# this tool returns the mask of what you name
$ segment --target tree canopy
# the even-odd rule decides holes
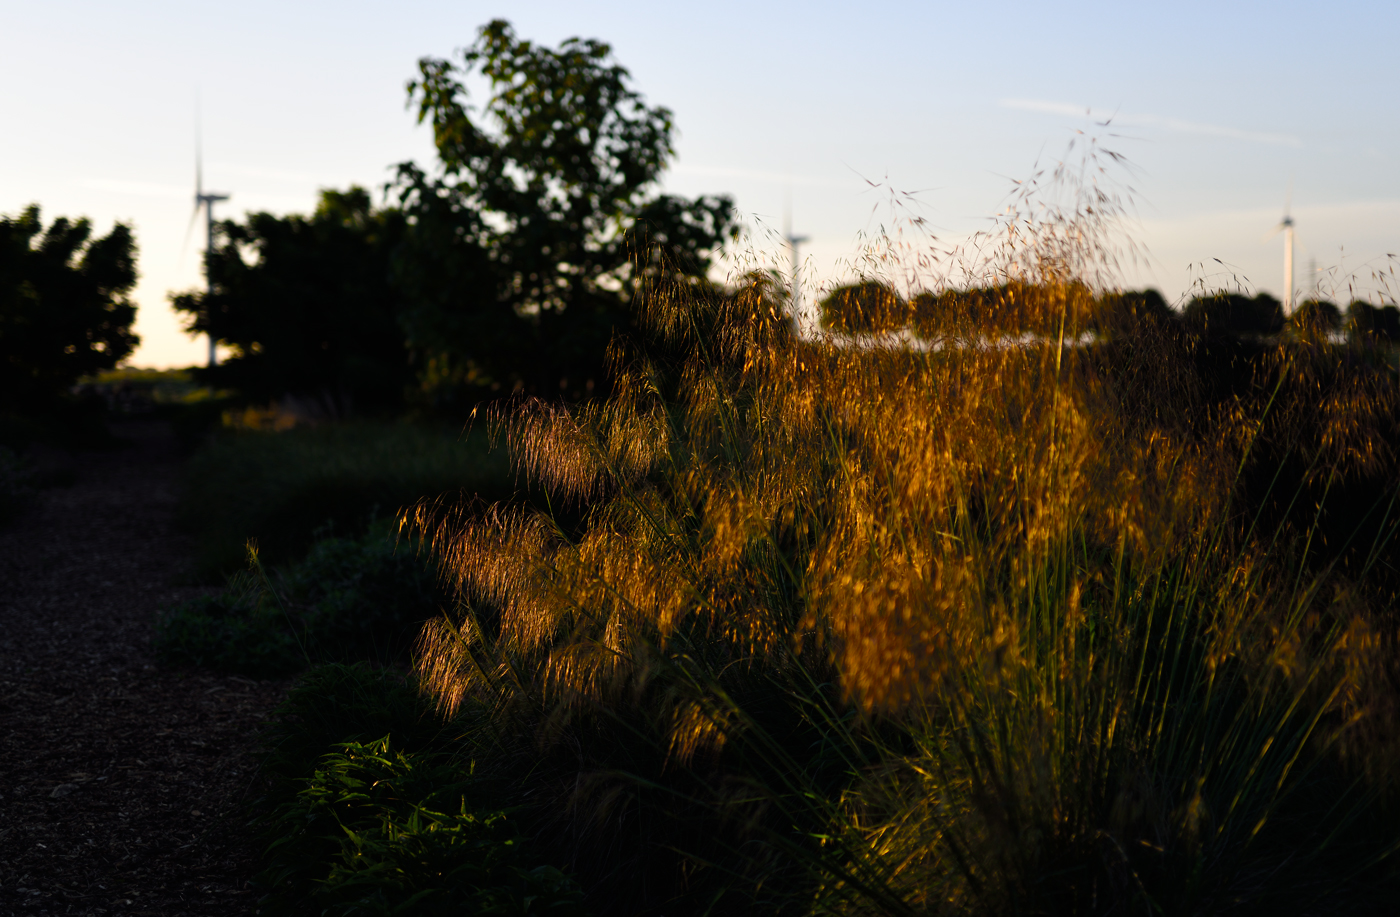
[[[398,273],[408,294],[404,325],[424,371],[450,388],[453,381],[474,387],[527,389],[546,395],[579,391],[601,375],[607,343],[617,330],[629,327],[628,300],[646,279],[703,283],[710,255],[734,230],[732,202],[721,195],[687,199],[657,193],[656,184],[672,156],[673,120],[668,108],[647,105],[603,41],[573,38],[553,49],[517,38],[509,23],[498,19],[481,28],[476,43],[460,52],[460,61],[424,57],[407,89],[420,121],[431,123],[439,156],[432,173],[413,163],[401,164],[395,186],[411,226]],[[474,73],[484,78],[490,91],[478,108],[470,104],[465,80]]]
[[[58,217],[45,229],[37,204],[15,217],[0,215],[0,410],[25,411],[43,407],[64,394],[82,376],[113,367],[131,353],[140,340],[131,328],[137,310],[128,297],[136,282],[136,244],[130,226],[118,222],[106,236],[94,238],[89,220]]]

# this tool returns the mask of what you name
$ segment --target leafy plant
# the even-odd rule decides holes
[[[257,802],[257,825],[268,844],[257,882],[268,892],[261,905],[266,913],[377,914],[582,914],[582,893],[563,872],[538,860],[501,802],[501,782],[476,776],[459,740],[435,712],[397,678],[363,667],[329,666],[311,671],[280,708],[266,743],[264,774],[270,781],[269,792]],[[362,738],[365,727],[387,726],[389,733],[373,741]]]
[[[222,238],[208,260],[211,292],[185,292],[172,298],[174,308],[191,316],[190,330],[212,335],[234,351],[220,365],[197,371],[201,379],[260,403],[293,396],[327,417],[374,416],[400,408],[413,376],[399,320],[402,299],[392,282],[392,258],[405,237],[405,216],[399,209],[373,207],[367,190],[354,186],[344,191],[324,190],[312,216],[251,213],[242,223],[230,220],[217,224]]]

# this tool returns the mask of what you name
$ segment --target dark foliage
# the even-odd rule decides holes
[[[1400,342],[1400,308],[1394,305],[1378,307],[1357,299],[1348,306],[1346,314],[1346,322],[1350,330],[1361,336],[1389,342]]]
[[[358,422],[304,427],[278,433],[225,431],[207,440],[189,463],[179,510],[179,520],[198,537],[198,575],[215,580],[243,567],[246,542],[254,540],[265,563],[277,566],[299,560],[328,526],[336,535],[358,537],[374,519],[388,518],[420,499],[461,492],[493,500],[508,497],[514,490],[503,451],[492,452],[484,432],[464,437],[460,430],[399,423]]]
[[[1141,291],[1127,291],[1108,294],[1102,297],[1094,328],[1103,335],[1130,335],[1136,333],[1143,324],[1148,323],[1160,328],[1176,321],[1178,317],[1155,288]]]
[[[1297,328],[1320,332],[1334,331],[1342,327],[1342,313],[1334,303],[1324,300],[1311,299],[1301,302],[1289,320]]]
[[[28,413],[51,409],[82,376],[113,367],[132,352],[139,340],[131,329],[136,309],[127,297],[136,282],[136,244],[130,227],[118,222],[106,236],[94,238],[89,220],[59,217],[45,229],[37,204],[16,217],[0,216],[0,412]]]
[[[173,305],[191,316],[190,330],[209,333],[235,351],[233,358],[204,374],[206,381],[257,402],[292,396],[305,408],[333,417],[395,410],[408,392],[416,405],[462,414],[482,398],[525,392],[547,398],[585,399],[606,385],[608,341],[632,328],[630,301],[642,284],[705,285],[712,252],[734,232],[732,201],[715,195],[692,199],[656,194],[656,184],[672,155],[673,118],[666,108],[648,106],[604,42],[572,38],[554,49],[518,39],[507,22],[488,23],[458,62],[425,57],[408,89],[419,120],[431,123],[439,157],[435,168],[402,162],[390,186],[396,205],[374,208],[365,190],[327,191],[313,217],[263,215],[218,224],[219,240],[207,263],[212,293],[180,293]],[[491,87],[483,105],[470,105],[465,81],[475,74]]]

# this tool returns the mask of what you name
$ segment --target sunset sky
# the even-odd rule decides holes
[[[1282,241],[1262,238],[1281,218],[1290,185],[1298,235],[1298,289],[1309,293],[1313,260],[1343,300],[1348,276],[1367,292],[1400,244],[1400,79],[1396,49],[1400,4],[1388,3],[776,3],[645,4],[624,2],[174,3],[5,2],[0,7],[0,214],[38,202],[47,217],[89,215],[102,233],[117,219],[133,222],[141,250],[137,366],[184,365],[202,360],[202,346],[181,333],[165,294],[198,285],[201,230],[184,242],[192,206],[196,97],[202,112],[206,186],[233,195],[218,214],[308,211],[321,187],[382,186],[396,161],[432,161],[431,139],[405,108],[404,84],[422,55],[444,56],[474,40],[477,27],[496,16],[511,20],[520,36],[552,45],[574,35],[607,40],[649,101],[673,109],[680,133],[666,191],[733,194],[758,257],[776,260],[786,199],[816,282],[840,279],[864,238],[891,220],[885,188],[916,193],[908,206],[940,237],[953,241],[988,225],[1021,177],[1064,156],[1071,139],[1091,137],[1129,161],[1108,178],[1137,203],[1130,233],[1149,258],[1124,268],[1123,285],[1159,287],[1169,300],[1234,277],[1281,297]]]

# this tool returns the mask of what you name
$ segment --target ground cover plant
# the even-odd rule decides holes
[[[267,568],[252,548],[246,568],[230,576],[221,593],[189,600],[163,612],[157,620],[151,647],[163,663],[266,678],[288,676],[316,663],[335,661],[373,661],[382,665],[404,664],[422,623],[452,604],[432,559],[381,523],[356,538],[326,537],[316,541],[303,559],[279,568]]]
[[[255,540],[263,563],[275,566],[301,558],[320,534],[357,538],[375,518],[393,518],[400,509],[426,497],[461,492],[488,500],[507,498],[514,489],[504,455],[491,452],[483,431],[471,436],[461,426],[364,421],[299,427],[281,431],[217,429],[188,463],[178,519],[197,535],[197,566],[201,578],[213,578],[238,571],[244,566],[249,539]]]
[[[1396,378],[1385,362],[1298,324],[1265,339],[1227,341],[1187,322],[1162,323],[1111,296],[1110,200],[1091,188],[1065,208],[1018,213],[974,273],[977,309],[955,295],[923,322],[924,348],[835,347],[794,339],[781,302],[761,283],[721,300],[658,285],[639,301],[652,333],[688,358],[675,365],[625,353],[611,400],[571,410],[537,403],[500,416],[520,466],[560,504],[582,507],[580,524],[523,505],[476,513],[424,505],[408,522],[435,544],[464,601],[425,630],[417,671],[444,711],[481,710],[504,739],[476,765],[503,774],[530,768],[533,837],[577,876],[598,910],[616,913],[1302,913],[1378,909],[1395,895],[1396,511]]]

